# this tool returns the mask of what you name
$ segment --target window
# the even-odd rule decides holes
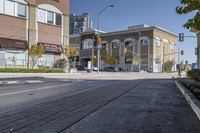
[[[4,11],[4,0],[1,0],[0,3],[0,13],[3,13]]]
[[[83,49],[91,49],[93,46],[93,40],[91,39],[87,39],[83,41]]]
[[[141,39],[140,41],[140,45],[143,46],[148,46],[148,40],[146,39]]]
[[[113,42],[112,44],[112,48],[119,48],[120,44],[120,42],[118,40],[117,42]]]
[[[126,41],[125,43],[125,47],[129,47],[133,46],[133,41]]]
[[[15,13],[15,3],[12,1],[6,0],[5,3],[5,13],[9,15],[13,15],[14,17]]]
[[[56,23],[54,24],[59,25],[61,26],[62,22],[62,18],[61,14],[56,14]]]
[[[46,11],[44,10],[39,9],[38,12],[38,21],[41,22],[45,23],[46,21]]]
[[[54,24],[54,13],[52,12],[47,12],[47,23],[52,24]]]
[[[155,41],[155,45],[156,47],[160,47],[161,46],[161,42],[159,38],[156,38]]]
[[[26,6],[23,4],[19,4],[18,2],[17,9],[17,16],[25,18],[26,16]]]

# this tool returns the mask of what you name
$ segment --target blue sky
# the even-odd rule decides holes
[[[71,0],[70,12],[76,14],[80,14],[85,12],[89,13],[92,17],[93,21],[93,26],[96,27],[96,14],[103,8],[108,5],[112,4],[116,7],[107,9],[101,16],[100,29],[108,32],[113,31],[123,30],[132,25],[143,24],[153,25],[161,27],[166,29],[178,35],[178,33],[183,33],[186,35],[195,35],[182,27],[182,25],[190,18],[194,15],[193,13],[186,15],[180,15],[176,14],[175,10],[176,6],[180,5],[180,0]],[[185,50],[185,55],[181,56],[181,60],[187,60],[191,63],[196,61],[196,57],[193,53],[197,43],[195,38],[185,38],[185,42],[181,43],[177,41],[177,47]]]

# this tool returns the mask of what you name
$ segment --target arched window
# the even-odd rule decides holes
[[[93,40],[91,39],[85,39],[83,42],[83,49],[91,49],[93,46]]]
[[[134,44],[134,39],[130,38],[129,38],[124,41],[125,43],[125,47],[127,48],[128,47],[132,47]]]
[[[120,41],[118,40],[113,40],[112,43],[112,48],[119,48],[120,44]]]
[[[139,39],[139,42],[140,46],[148,46],[149,42],[149,41],[148,37],[143,37]]]
[[[160,47],[161,45],[161,41],[159,37],[156,37],[155,40],[155,45],[156,47]]]

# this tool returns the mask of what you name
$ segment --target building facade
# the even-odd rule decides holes
[[[92,21],[90,15],[88,13],[84,13],[80,15],[71,14],[70,17],[70,35],[77,34],[79,34],[84,31],[90,27],[92,27]]]
[[[0,63],[0,67],[13,67],[13,65],[16,67],[27,67],[28,63],[28,49],[34,44],[42,44],[45,48],[45,53],[40,61],[38,65],[43,65],[47,67],[51,67],[55,60],[62,57],[61,56],[64,47],[69,44],[69,0],[1,0],[0,3]]]
[[[111,56],[118,60],[118,63],[114,65],[120,70],[136,71],[141,70],[152,72],[163,72],[163,64],[168,61],[172,61],[176,65],[176,42],[177,36],[174,34],[164,29],[155,26],[139,25],[137,26],[132,26],[127,29],[129,30],[115,31],[117,32],[100,33],[100,37],[102,38],[102,42],[100,52],[100,69],[104,69],[107,65],[105,61],[106,56]],[[92,55],[96,55],[97,51],[97,45],[96,38],[97,30],[93,29],[94,30],[90,29],[83,33],[79,36],[71,37],[70,40],[70,45],[72,46],[80,44],[80,64],[86,66],[88,61],[92,61]],[[173,70],[175,70],[175,66],[174,64]]]

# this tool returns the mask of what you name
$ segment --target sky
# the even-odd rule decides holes
[[[70,0],[70,13],[76,14],[89,13],[92,18],[93,23],[93,27],[97,27],[97,13],[102,10],[105,6],[110,5],[114,5],[114,8],[110,8],[101,14],[100,21],[100,29],[107,32],[114,31],[125,30],[129,26],[141,24],[146,24],[152,26],[158,26],[168,30],[176,34],[183,33],[187,36],[195,36],[195,34],[191,32],[186,29],[184,29],[182,25],[187,22],[187,20],[193,17],[194,13],[189,14],[185,15],[178,15],[175,10],[176,7],[181,5],[179,0]],[[184,55],[180,57],[182,61],[188,60],[190,64],[191,63],[196,62],[195,49],[197,42],[196,38],[185,38],[184,42],[179,42],[177,38],[177,49],[179,48],[184,51]]]

